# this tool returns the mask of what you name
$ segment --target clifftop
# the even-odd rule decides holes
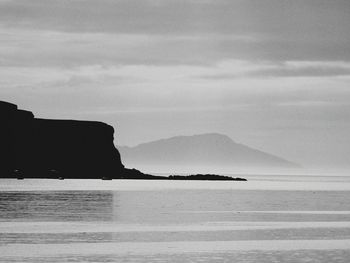
[[[76,177],[81,178],[94,178],[97,176],[120,177],[124,169],[118,150],[114,146],[113,141],[114,127],[101,122],[89,121],[65,120],[41,119],[35,118],[32,112],[18,109],[16,105],[0,101],[0,118],[1,126],[0,141],[3,146],[0,150],[0,158],[5,161],[1,163],[1,178],[15,173],[15,176],[32,177],[62,176],[72,178]]]

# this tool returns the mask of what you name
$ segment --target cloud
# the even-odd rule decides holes
[[[252,43],[260,43],[259,36],[239,35],[231,36],[209,35],[192,36],[188,35],[176,35],[172,36],[162,35],[130,34],[88,33],[66,32],[61,32],[44,30],[22,29],[11,29],[0,27],[0,40],[2,44],[0,47],[0,65],[9,66],[56,66],[60,67],[75,66],[81,66],[95,64],[115,65],[132,64],[162,65],[173,64],[212,64],[224,57],[228,57],[238,55],[240,48],[228,54],[229,51],[220,47],[223,43],[229,41],[232,45],[229,49],[235,49],[232,47],[246,46]]]
[[[339,56],[344,62],[348,61],[347,56],[341,56],[341,49],[335,51],[332,55],[325,53],[323,55],[313,52],[301,57],[302,52],[290,52],[284,56],[280,51],[284,45],[261,48],[270,41],[259,35],[236,35],[232,36],[212,35],[181,35],[167,36],[161,35],[129,34],[87,33],[65,32],[25,29],[11,29],[0,27],[0,66],[51,67],[73,67],[95,65],[117,66],[122,65],[192,65],[215,66],[223,61],[246,61],[251,69],[257,63],[265,68],[266,74],[285,75],[302,75],[303,73],[295,68],[291,68],[288,61],[305,61],[324,62],[340,61],[340,59],[330,60]],[[316,65],[308,65],[309,74],[317,75],[328,74],[336,75],[345,74],[347,69],[341,66],[325,66],[321,68]],[[314,48],[310,46],[304,51]],[[284,63],[284,67],[278,66]],[[245,65],[239,65],[244,69]],[[272,68],[270,64],[275,64]]]
[[[181,1],[167,0],[163,1],[111,0],[94,1],[90,0],[54,0],[48,1],[26,0],[0,2],[0,25],[9,34],[19,34],[23,38],[32,39],[38,50],[44,50],[44,55],[59,64],[61,56],[65,60],[79,60],[108,59],[107,52],[114,63],[161,63],[215,63],[224,59],[234,59],[251,60],[255,59],[279,61],[296,60],[350,60],[350,39],[349,18],[350,2],[343,0],[327,1],[323,0],[291,1],[268,0],[262,1],[253,0]],[[57,52],[45,52],[49,47],[56,48]],[[83,40],[88,45],[78,44],[79,35]],[[24,58],[29,60],[26,50],[23,46]],[[56,53],[58,58],[49,57],[48,53]],[[27,30],[28,34],[21,32],[15,30]],[[122,43],[130,43],[129,49]],[[83,58],[77,58],[78,54],[82,54]],[[31,33],[38,36],[30,38]],[[55,38],[59,43],[52,43]],[[73,50],[70,54],[69,49]]]
[[[349,19],[347,15],[350,5],[347,0],[335,0],[331,2],[324,0],[289,1],[271,0],[219,0],[215,1],[169,0],[158,1],[150,0],[101,0],[97,2],[93,0],[18,0],[1,2],[0,21],[9,25],[27,26],[33,28],[53,29],[71,31],[85,31],[104,32],[158,34],[195,33],[201,32],[210,33],[215,32],[231,34],[231,33],[258,32],[270,33],[297,36],[309,39],[315,36],[319,39],[318,33],[323,32],[325,38],[331,35],[339,37]],[[306,36],[305,32],[310,32]]]
[[[254,72],[252,75],[264,77],[321,77],[328,78],[326,77],[346,76],[350,76],[350,63],[347,63],[340,61],[325,62],[321,61],[288,61],[281,66],[273,68],[265,69],[258,71]]]
[[[227,62],[222,62],[217,65],[217,70],[213,70],[206,75],[198,76],[201,78],[212,80],[246,78],[264,78],[271,77],[275,78],[286,77],[305,77],[303,78],[312,77],[328,78],[331,77],[344,77],[350,75],[350,63],[343,61],[289,61],[277,63],[266,61],[257,61],[253,62],[249,61],[229,61]]]
[[[297,160],[315,160],[319,155],[345,163],[349,150],[346,143],[350,129],[349,123],[350,79],[350,0],[295,0],[291,1],[271,0],[101,0],[0,0],[0,98],[36,112],[37,116],[52,118],[71,118],[100,119],[125,130],[117,137],[126,140],[143,142],[150,135],[153,139],[186,133],[218,131],[267,150]]]
[[[0,95],[4,98],[25,100],[29,102],[31,98],[35,98],[35,105],[40,105],[48,111],[53,108],[72,109],[80,105],[92,111],[100,107],[107,107],[111,111],[121,111],[140,110],[145,111],[184,110],[204,110],[252,109],[256,107],[284,107],[291,106],[300,107],[304,105],[314,108],[318,105],[329,106],[348,104],[350,97],[348,86],[349,76],[336,77],[332,76],[327,77],[303,74],[303,77],[290,75],[281,82],[280,71],[301,71],[321,67],[348,70],[350,66],[345,62],[290,62],[278,65],[271,63],[253,63],[249,61],[226,61],[219,63],[216,67],[210,66],[186,65],[121,65],[117,66],[93,65],[63,68],[41,67],[0,67],[1,78],[0,83],[1,90]],[[62,100],[57,101],[55,106],[46,102],[59,96]],[[262,78],[260,74],[268,72],[268,78]],[[236,72],[234,77],[226,77],[231,72]],[[212,78],[202,77],[211,74]],[[279,75],[270,75],[276,71]]]

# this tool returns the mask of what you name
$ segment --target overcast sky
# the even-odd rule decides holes
[[[116,128],[116,144],[129,145],[170,136],[214,132],[224,133],[236,141],[280,156],[307,166],[350,167],[350,0],[119,0],[0,0],[0,99],[18,104],[20,108],[31,109],[38,117],[84,119],[105,121]]]

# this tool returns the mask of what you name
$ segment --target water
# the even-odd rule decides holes
[[[1,180],[0,189],[0,262],[213,262],[348,262],[350,257],[350,176],[268,176],[247,176],[249,182],[143,181],[117,180],[112,181],[90,180]]]

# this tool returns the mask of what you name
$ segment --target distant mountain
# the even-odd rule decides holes
[[[235,172],[231,169],[240,168],[298,168],[298,165],[271,154],[266,153],[235,142],[232,139],[225,135],[214,133],[206,134],[188,136],[178,136],[140,144],[134,147],[117,146],[121,154],[123,163],[128,167],[135,167],[149,171],[187,172],[198,171],[208,171],[209,169],[230,171]]]

